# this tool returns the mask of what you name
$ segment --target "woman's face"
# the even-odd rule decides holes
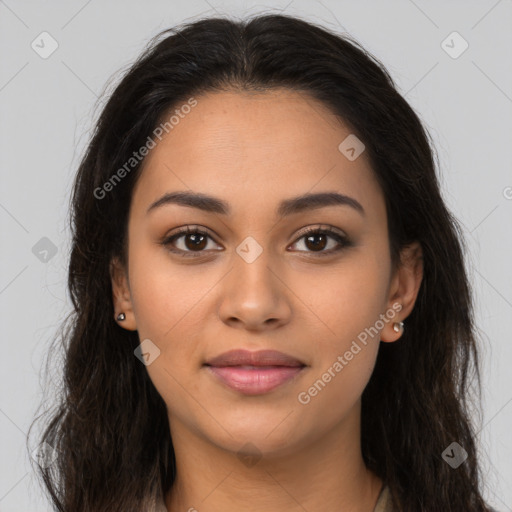
[[[412,307],[416,288],[391,270],[384,197],[372,173],[366,154],[356,139],[345,140],[351,133],[328,109],[305,94],[283,90],[255,94],[226,92],[198,96],[196,103],[148,154],[132,197],[128,230],[128,279],[113,279],[117,312],[124,311],[128,317],[120,325],[137,330],[146,354],[148,374],[166,403],[173,437],[190,435],[234,452],[250,442],[262,454],[284,454],[346,425],[357,427],[361,394],[372,373],[380,341],[394,341],[401,336],[393,331],[392,323],[403,319]],[[214,369],[205,363],[232,349],[280,351],[302,364],[285,368],[268,359],[263,367],[248,366]],[[223,213],[218,206],[212,211],[168,201],[150,208],[160,197],[177,192],[203,194],[225,204]],[[348,195],[349,201],[321,200],[295,202],[294,198],[320,193]],[[187,226],[192,232],[169,241],[169,237]],[[306,231],[319,228],[320,234],[307,235]]]

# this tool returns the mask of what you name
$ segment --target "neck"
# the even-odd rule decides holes
[[[311,442],[304,442],[302,446],[285,447],[252,457],[249,453],[244,457],[195,434],[177,421],[170,421],[176,460],[176,479],[165,500],[168,511],[230,512],[247,509],[248,502],[252,511],[274,512],[285,510],[292,512],[303,512],[307,510],[321,510],[325,512],[373,512],[379,494],[382,488],[382,481],[364,465],[360,448],[360,415],[356,407],[344,421]]]

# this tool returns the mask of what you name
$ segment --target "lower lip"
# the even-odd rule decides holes
[[[251,368],[242,366],[220,367],[206,366],[209,370],[231,388],[246,395],[255,395],[267,393],[280,386],[294,377],[302,371],[304,367],[287,367],[283,366],[265,367],[255,367]]]

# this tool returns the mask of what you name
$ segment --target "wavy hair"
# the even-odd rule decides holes
[[[401,512],[485,512],[475,433],[470,413],[473,398],[480,400],[479,358],[471,292],[464,260],[465,244],[461,227],[443,202],[435,169],[439,167],[431,137],[382,64],[355,40],[292,16],[267,14],[236,21],[225,18],[202,19],[159,32],[122,76],[103,107],[77,171],[70,202],[72,241],[68,273],[68,287],[74,309],[62,324],[58,336],[64,356],[63,377],[54,410],[45,410],[45,422],[39,442],[55,449],[55,461],[35,468],[56,511],[65,512],[150,511],[153,503],[169,491],[177,473],[165,403],[133,352],[140,342],[137,331],[127,331],[115,323],[109,262],[115,257],[126,264],[128,215],[133,188],[145,160],[138,163],[102,200],[96,192],[143,145],[165,115],[192,96],[219,91],[265,91],[280,87],[298,91],[325,104],[362,140],[386,202],[391,259],[395,268],[400,262],[400,249],[414,241],[421,242],[424,272],[415,307],[407,319],[405,332],[398,342],[381,345],[373,374],[362,396],[361,437],[363,458],[367,466],[389,485],[395,509]],[[455,440],[468,452],[466,461],[455,470],[442,459],[442,452]]]

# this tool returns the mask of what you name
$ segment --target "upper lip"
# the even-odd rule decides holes
[[[291,356],[281,352],[273,350],[268,350],[252,351],[240,349],[228,351],[208,360],[205,364],[211,366],[221,367],[232,366],[278,366],[297,367],[306,366],[303,362]]]

